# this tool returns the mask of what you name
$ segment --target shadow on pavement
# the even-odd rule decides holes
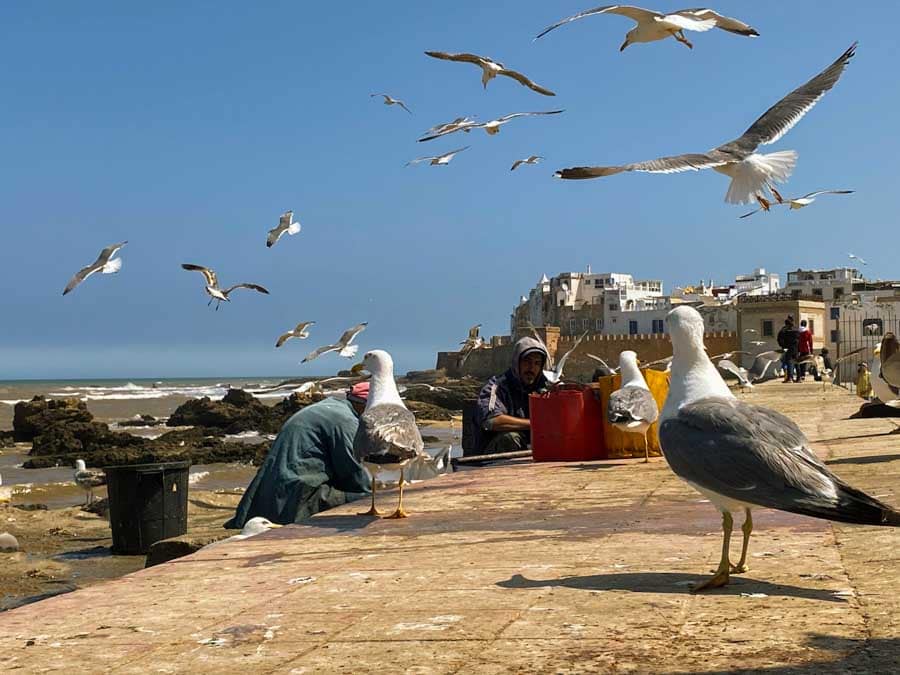
[[[541,588],[564,587],[592,591],[621,591],[656,593],[689,593],[692,586],[708,579],[710,575],[662,572],[658,573],[647,572],[645,573],[621,573],[566,577],[558,579],[544,580],[530,580],[518,574],[512,576],[509,580],[498,582],[497,586],[505,588]],[[831,590],[805,588],[787,585],[772,584],[767,582],[733,575],[730,584],[724,588],[705,591],[702,595],[728,595],[739,596],[743,593],[761,593],[773,597],[794,597],[840,603],[846,602],[845,598],[835,596]]]
[[[870,464],[875,463],[888,462],[896,460],[900,460],[900,454],[886,454],[884,455],[873,455],[854,457],[849,457],[833,460],[829,460],[825,462],[828,465],[853,464]]]

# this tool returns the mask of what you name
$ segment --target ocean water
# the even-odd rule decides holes
[[[223,397],[229,388],[241,388],[252,392],[275,385],[289,377],[270,376],[255,378],[202,378],[91,380],[23,380],[0,381],[0,429],[8,429],[12,427],[13,408],[17,402],[32,399],[36,394],[54,398],[77,398],[86,402],[89,410],[99,421],[110,422],[125,420],[141,414],[149,414],[158,417],[167,417],[180,405],[188,399],[206,396],[214,399]],[[290,388],[270,393],[254,393],[256,397],[265,402],[276,403],[290,393]],[[316,378],[297,378],[302,381]]]

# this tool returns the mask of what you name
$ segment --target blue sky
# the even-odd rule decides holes
[[[725,282],[760,265],[781,273],[800,266],[843,266],[848,250],[868,259],[867,276],[896,279],[899,137],[895,122],[900,95],[895,31],[872,7],[893,10],[893,3],[807,0],[716,3],[717,9],[750,22],[763,35],[754,41],[720,31],[694,35],[694,51],[672,41],[617,50],[631,22],[618,16],[591,17],[531,42],[544,27],[591,4],[529,0],[363,3],[176,1],[141,3],[47,1],[6,3],[0,9],[0,192],[0,378],[194,376],[331,373],[349,363],[333,355],[300,367],[303,354],[361,320],[371,322],[359,339],[363,349],[385,348],[394,353],[399,371],[433,366],[435,351],[452,347],[476,321],[489,333],[506,333],[510,309],[541,275],[568,270],[620,271],[664,280],[667,289],[705,277]],[[856,39],[861,47],[840,84],[772,150],[796,149],[801,157],[786,194],[833,187],[857,189],[853,197],[826,199],[803,211],[737,220],[745,209],[723,203],[728,180],[712,172],[672,176],[622,175],[594,181],[559,182],[550,177],[557,168],[586,164],[614,164],[709,148],[736,137],[770,105],[831,62]],[[556,98],[540,96],[503,77],[483,89],[475,66],[436,61],[421,53],[425,50],[472,51],[494,57],[557,92]],[[464,114],[486,119],[511,112],[566,108],[562,116],[516,120],[495,137],[476,132],[416,144],[422,130]],[[267,285],[272,295],[241,294],[217,312],[207,309],[200,276],[178,268],[183,261],[212,266],[224,284],[247,280]],[[60,293],[71,275],[106,245],[128,239],[119,275],[92,277],[65,298]],[[266,232],[289,207],[304,226],[301,234],[265,248]],[[311,339],[274,349],[276,335],[302,320],[317,320]],[[472,144],[447,167],[403,166],[409,159]],[[414,115],[368,98],[383,90],[407,101]],[[545,163],[508,172],[513,160],[533,153],[548,157]],[[658,0],[654,9],[677,9],[680,4]]]

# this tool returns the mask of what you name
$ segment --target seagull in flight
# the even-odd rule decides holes
[[[471,125],[470,129],[481,128],[485,130],[488,135],[495,135],[499,133],[503,125],[518,117],[552,115],[559,114],[566,111],[562,110],[552,110],[554,111],[536,112],[522,112],[512,113],[490,121]]]
[[[422,157],[407,162],[406,166],[412,165],[427,161],[431,166],[446,165],[453,159],[455,155],[467,149],[472,146],[465,146],[441,155]]]
[[[384,100],[384,104],[389,106],[394,105],[399,105],[403,109],[410,114],[412,114],[408,107],[407,107],[403,101],[394,98],[387,94],[383,93],[374,93],[369,96],[374,97],[381,96]]]
[[[216,312],[222,302],[230,302],[229,295],[235,290],[243,288],[256,291],[263,294],[269,294],[269,291],[261,285],[249,283],[240,283],[224,289],[220,289],[216,273],[211,269],[203,266],[187,263],[183,263],[182,268],[188,271],[197,271],[202,273],[206,281],[205,291],[211,298],[207,306],[214,300],[217,302],[216,307]]]
[[[70,280],[63,291],[62,295],[66,295],[87,278],[98,271],[104,274],[109,274],[116,273],[121,269],[122,263],[121,258],[112,258],[128,241],[119,243],[108,246],[102,250],[96,260],[92,263],[80,269]]]
[[[758,37],[759,33],[749,25],[739,20],[721,15],[710,9],[702,8],[680,10],[669,14],[665,14],[629,5],[608,5],[587,10],[562,20],[548,27],[534,38],[535,41],[558,27],[589,16],[601,14],[616,14],[627,17],[635,21],[637,25],[626,34],[625,41],[618,51],[623,51],[630,45],[636,43],[645,43],[672,38],[692,49],[693,45],[684,35],[685,30],[704,32],[716,28],[747,37]]]
[[[809,193],[800,197],[786,199],[776,200],[778,204],[786,205],[792,210],[797,210],[806,207],[815,201],[816,197],[825,194],[852,194],[854,190],[822,190]],[[739,217],[746,218],[753,215],[763,209],[761,207]]]
[[[824,70],[783,98],[762,115],[738,138],[704,153],[691,153],[618,166],[573,167],[557,171],[555,177],[566,179],[592,179],[632,171],[655,173],[674,173],[712,168],[732,179],[725,199],[727,203],[745,204],[756,200],[764,210],[770,209],[770,202],[760,192],[767,188],[773,192],[772,182],[783,182],[791,175],[798,155],[795,151],[783,151],[763,155],[756,152],[758,147],[776,142],[790,130],[839,80],[856,49],[856,42]]]
[[[308,327],[315,325],[316,321],[305,321],[300,323],[293,329],[281,335],[278,339],[275,346],[278,348],[282,346],[285,342],[292,338],[303,339],[307,339],[309,336]]]
[[[540,156],[532,155],[525,159],[519,159],[514,162],[510,170],[513,171],[521,165],[526,164],[534,165],[539,163],[539,161],[546,158]]]
[[[482,69],[482,82],[485,90],[489,81],[499,75],[509,77],[538,93],[548,96],[555,96],[555,93],[537,84],[521,73],[507,68],[501,63],[490,58],[468,53],[449,53],[437,51],[425,51],[426,55],[438,59],[475,64]]]
[[[366,328],[368,322],[363,322],[343,332],[336,344],[321,346],[306,356],[300,364],[308,362],[326,353],[337,351],[340,356],[347,358],[353,358],[359,349],[359,345],[351,344],[355,337]]]
[[[467,134],[477,122],[475,116],[471,117],[459,117],[450,122],[436,125],[425,132],[424,136],[417,141],[422,142],[432,140],[459,131],[465,131]]]
[[[867,265],[867,262],[863,259],[856,255],[852,253],[848,253],[848,258],[855,260],[856,260],[863,265]]]
[[[280,216],[279,223],[275,228],[269,230],[268,233],[266,246],[270,248],[275,245],[284,234],[293,235],[299,233],[301,229],[300,223],[293,221],[293,211],[289,210]]]

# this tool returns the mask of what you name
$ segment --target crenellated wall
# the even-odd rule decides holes
[[[670,338],[666,335],[595,335],[586,337],[567,361],[564,372],[566,379],[588,381],[599,364],[586,355],[590,353],[603,359],[613,367],[617,366],[620,352],[627,350],[635,351],[641,361],[646,363],[670,356],[672,352]],[[457,352],[439,352],[436,368],[445,368],[450,377],[470,376],[483,379],[502,372],[510,367],[513,350],[513,344],[500,347],[489,347],[472,352],[460,367],[459,362],[460,358]],[[714,355],[741,349],[737,332],[708,332],[704,339],[709,354]],[[558,359],[570,349],[576,340],[567,336],[553,340],[554,336],[548,335],[548,345],[555,345],[554,358]]]

